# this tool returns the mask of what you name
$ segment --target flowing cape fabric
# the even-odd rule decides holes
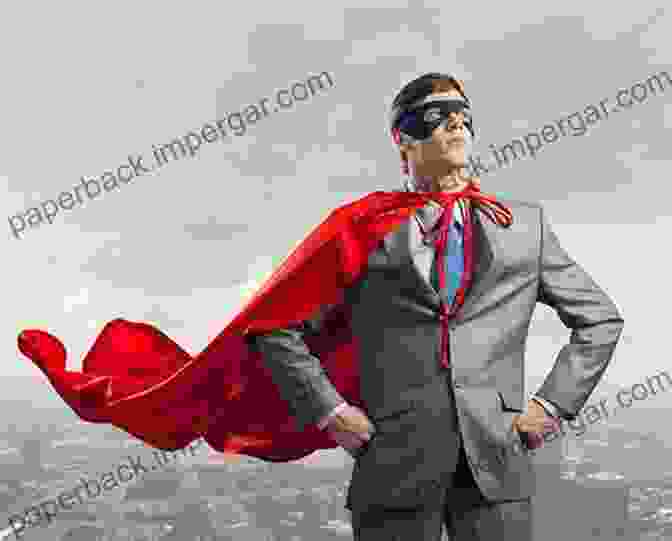
[[[480,188],[473,182],[459,193],[374,192],[354,202],[336,209],[297,246],[254,295],[243,309],[201,353],[193,357],[163,333],[149,324],[116,319],[106,324],[84,359],[81,372],[66,370],[66,350],[60,340],[43,330],[24,330],[18,337],[18,349],[42,370],[56,391],[81,419],[95,423],[110,423],[154,447],[166,450],[180,449],[202,436],[211,447],[221,452],[242,454],[273,462],[286,462],[304,457],[317,450],[338,447],[334,440],[313,425],[299,432],[260,355],[246,344],[246,335],[283,327],[307,319],[324,303],[335,304],[319,335],[305,338],[308,346],[319,359],[337,390],[350,403],[365,408],[358,391],[359,376],[356,339],[350,331],[347,306],[342,301],[342,289],[356,279],[365,267],[368,254],[384,237],[432,198],[451,210],[457,197],[475,197],[490,210],[498,204],[493,197],[480,193]]]

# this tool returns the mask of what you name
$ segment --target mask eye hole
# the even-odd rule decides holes
[[[426,111],[423,118],[424,122],[437,122],[443,118],[443,114],[440,108],[431,108]]]

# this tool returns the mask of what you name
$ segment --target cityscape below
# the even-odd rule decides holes
[[[251,457],[224,455],[213,450],[203,441],[194,442],[190,450],[160,453],[115,427],[84,422],[63,408],[41,410],[7,402],[32,420],[21,423],[6,423],[0,433],[0,508],[4,513],[0,527],[0,539],[91,541],[217,540],[256,541],[323,541],[352,538],[349,513],[344,506],[352,465],[350,458],[341,465],[321,465],[320,461],[285,463],[267,463]],[[533,456],[538,482],[534,503],[533,529],[535,541],[597,540],[630,541],[672,539],[672,469],[668,470],[670,441],[645,427],[665,424],[666,409],[644,409],[630,414],[627,423],[597,423],[580,436],[571,433],[548,443]],[[64,509],[56,511],[52,520],[28,524],[17,536],[10,525],[13,516],[18,530],[28,509],[81,485],[83,479],[99,479],[129,457],[142,457],[143,465],[160,464],[159,468]],[[637,417],[646,418],[646,422],[638,423]]]

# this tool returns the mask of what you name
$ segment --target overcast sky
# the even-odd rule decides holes
[[[2,292],[4,315],[0,338],[4,364],[1,396],[15,390],[13,376],[33,376],[35,397],[55,394],[47,380],[16,348],[16,333],[25,328],[47,329],[63,340],[69,351],[68,366],[76,368],[104,323],[116,317],[153,322],[194,354],[206,346],[241,306],[244,293],[333,208],[375,190],[395,189],[401,182],[399,160],[386,129],[389,101],[403,84],[427,71],[452,72],[464,80],[474,107],[478,154],[487,155],[490,143],[499,146],[600,101],[672,67],[669,35],[672,13],[647,0],[611,7],[583,1],[494,3],[481,1],[414,4],[388,1],[383,9],[358,2],[241,2],[232,7],[222,2],[158,3],[13,2],[0,8],[0,144],[1,209],[9,218],[77,186],[82,175],[94,178],[126,161],[129,154],[150,156],[153,145],[160,145],[292,85],[327,70],[334,86],[250,126],[245,135],[203,145],[194,157],[175,161],[57,216],[51,224],[29,227],[16,240],[7,224],[1,238],[5,278]],[[567,136],[543,147],[534,159],[523,159],[482,177],[482,190],[543,204],[564,247],[612,297],[625,316],[625,333],[604,381],[627,386],[668,367],[669,239],[670,226],[669,147],[672,86],[592,126],[584,136]],[[529,393],[541,382],[569,334],[550,309],[540,306],[535,314],[527,354]]]

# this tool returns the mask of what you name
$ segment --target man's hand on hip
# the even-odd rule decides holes
[[[558,420],[550,416],[540,404],[533,400],[528,401],[527,412],[515,417],[513,421],[513,428],[519,432],[527,442],[527,446],[533,450],[542,446],[544,441],[543,435],[549,432],[559,431],[560,428]]]
[[[343,410],[330,418],[326,428],[327,433],[354,458],[363,450],[362,448],[369,442],[375,432],[375,428],[373,424],[367,416],[360,408],[348,404]]]

